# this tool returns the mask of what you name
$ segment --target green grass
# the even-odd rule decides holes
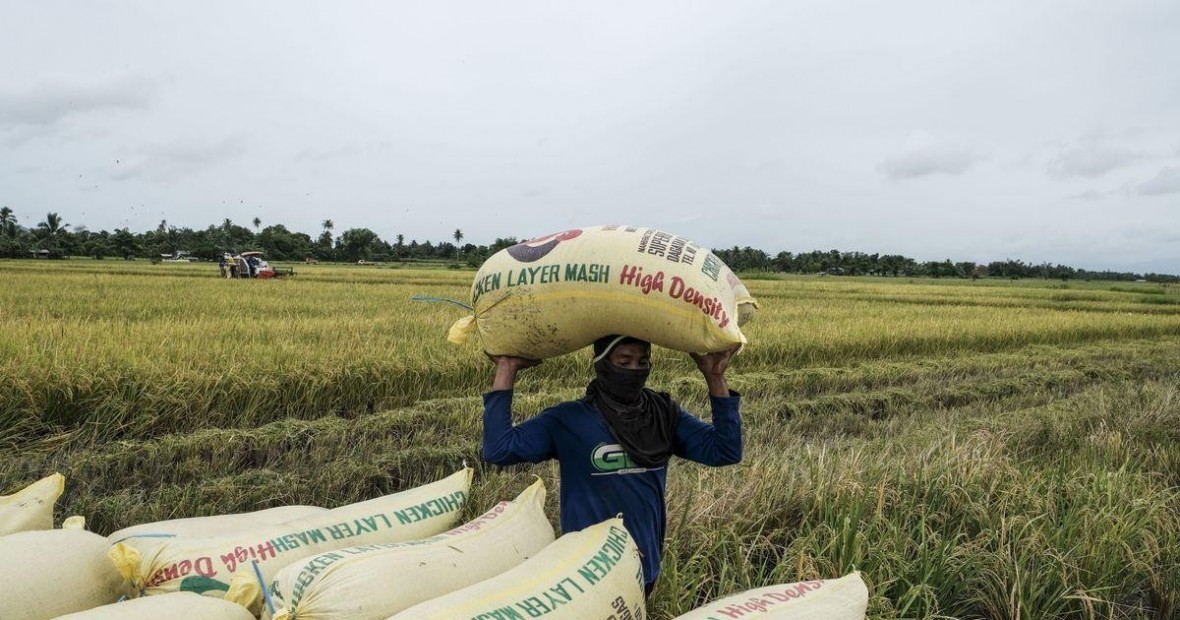
[[[650,604],[652,618],[669,618],[718,597],[758,586],[861,571],[870,588],[870,618],[1180,618],[1180,299],[1175,288],[1133,284],[777,277],[746,282],[764,307],[746,332],[752,342],[733,364],[730,383],[742,393],[747,457],[739,466],[715,469],[677,461],[669,474],[669,533],[663,575]],[[466,299],[471,272],[317,265],[297,266],[296,278],[267,282],[220,280],[215,265],[98,261],[0,263],[0,494],[58,469],[69,481],[58,515],[81,514],[102,534],[136,522],[300,503],[336,506],[424,483],[469,462],[478,467],[470,517],[522,490],[538,474],[558,493],[555,464],[498,468],[479,464],[480,392],[490,384],[491,369],[477,347],[447,345],[445,331],[462,310],[410,301],[412,294]],[[585,354],[550,360],[521,379],[516,406],[523,416],[580,394],[589,375]],[[696,412],[705,408],[704,385],[686,356],[658,350],[653,381]]]

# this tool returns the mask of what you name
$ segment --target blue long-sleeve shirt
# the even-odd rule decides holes
[[[641,551],[645,580],[649,585],[659,574],[666,524],[665,490],[667,467],[645,469],[635,465],[616,442],[601,415],[594,406],[582,400],[561,403],[516,426],[512,424],[512,389],[484,393],[483,457],[493,464],[508,465],[524,462],[537,463],[556,457],[560,465],[560,515],[562,532],[577,531],[623,513],[625,525]],[[742,459],[742,441],[738,394],[732,391],[729,397],[710,397],[713,423],[709,424],[681,409],[676,429],[673,452],[677,456],[711,466],[734,464]]]

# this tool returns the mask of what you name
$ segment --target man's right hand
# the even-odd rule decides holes
[[[531,359],[512,356],[498,356],[487,354],[488,358],[495,364],[496,369],[492,389],[495,390],[514,389],[516,374],[521,370],[533,367],[541,364],[542,360]]]

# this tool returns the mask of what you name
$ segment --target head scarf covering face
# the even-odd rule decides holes
[[[609,336],[593,343],[596,356],[594,360],[595,378],[587,387],[585,399],[599,411],[615,439],[637,465],[648,468],[663,467],[672,455],[679,410],[668,394],[647,389],[645,385],[651,368],[629,369],[616,366],[609,359],[610,353],[620,344],[638,343],[649,344],[641,340],[617,336]]]

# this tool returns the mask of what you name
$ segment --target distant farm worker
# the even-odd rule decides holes
[[[238,275],[238,265],[236,259],[231,255],[227,255],[228,277],[231,278],[236,278]]]
[[[219,258],[219,266],[221,274],[223,278],[227,277],[227,259],[226,261],[228,255],[223,253]]]
[[[712,425],[681,409],[669,394],[645,388],[651,368],[649,342],[622,336],[608,336],[593,343],[595,376],[582,399],[558,404],[513,427],[511,408],[517,371],[537,365],[540,361],[507,356],[491,356],[496,366],[492,390],[484,394],[483,458],[500,466],[557,459],[560,467],[560,520],[563,533],[577,531],[623,513],[624,523],[640,549],[646,590],[649,595],[659,574],[665,534],[666,518],[665,490],[668,461],[674,455],[713,467],[738,463],[743,455],[738,393],[729,390],[725,375],[733,350],[692,356],[707,385],[712,409]]]

